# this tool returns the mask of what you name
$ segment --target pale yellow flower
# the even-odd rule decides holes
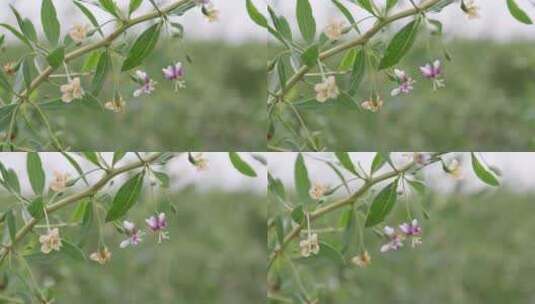
[[[309,191],[309,195],[312,199],[317,200],[321,199],[325,194],[328,190],[328,187],[322,184],[318,183],[314,183],[310,189]]]
[[[14,75],[16,71],[15,68],[15,63],[13,62],[8,62],[4,64],[3,65],[3,69],[6,74],[10,76]]]
[[[476,19],[480,18],[479,12],[480,8],[475,3],[475,1],[471,0],[465,0],[463,3],[462,9],[468,17],[468,19]]]
[[[70,80],[68,84],[63,85],[59,88],[62,93],[62,101],[66,103],[69,103],[76,99],[79,99],[83,97],[84,91],[82,87],[81,88],[80,78],[75,78],[71,80]]]
[[[368,252],[369,251],[363,251],[360,255],[353,257],[351,261],[355,265],[362,268],[367,267],[371,262],[371,257]]]
[[[301,255],[304,257],[308,257],[311,255],[317,255],[319,252],[320,248],[318,239],[318,235],[316,233],[312,233],[306,238],[308,239],[301,240],[299,244],[300,248]]]
[[[87,38],[87,27],[84,25],[77,24],[69,31],[69,35],[74,42],[76,43],[80,43]]]
[[[124,113],[126,109],[126,107],[125,109],[126,104],[124,100],[121,95],[117,95],[116,97],[109,101],[105,103],[105,108],[116,113]]]
[[[336,84],[336,80],[334,76],[329,76],[322,82],[315,85],[314,89],[316,93],[316,100],[321,103],[325,102],[329,99],[333,99],[337,98],[339,94],[339,90]]]
[[[48,231],[46,235],[42,235],[39,237],[39,241],[41,244],[41,250],[44,254],[48,254],[53,251],[51,250],[59,251],[62,244],[58,228],[54,228],[54,229]]]
[[[453,160],[449,162],[449,163],[446,167],[446,172],[452,177],[457,180],[463,179],[464,177],[463,173],[462,168],[459,163],[457,159],[453,159]]]
[[[339,39],[342,35],[345,27],[345,22],[338,20],[331,20],[325,28],[324,31],[325,35],[331,40],[335,40]]]
[[[106,246],[98,251],[93,253],[90,255],[90,259],[102,265],[103,265],[110,261],[111,259],[112,254],[111,253]]]
[[[55,192],[60,192],[64,191],[67,186],[67,183],[69,178],[69,174],[56,171],[54,171],[54,178],[50,184],[50,188]]]
[[[367,100],[361,103],[362,108],[366,110],[368,110],[375,113],[376,112],[380,111],[383,108],[384,102],[380,97],[376,97],[378,98],[373,98],[369,100]]]
[[[203,171],[207,169],[208,167],[208,161],[205,157],[204,159],[203,153],[198,153],[193,156],[193,162],[198,171]]]
[[[203,12],[205,16],[209,22],[215,22],[219,20],[219,10],[215,8],[215,6],[214,5],[210,3],[210,4],[204,6],[203,8]]]

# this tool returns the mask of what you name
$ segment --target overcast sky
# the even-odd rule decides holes
[[[526,26],[514,20],[509,14],[504,0],[475,0],[481,8],[481,19],[468,21],[457,4],[452,5],[439,16],[434,18],[444,21],[445,26],[444,30],[448,35],[461,36],[472,38],[491,38],[504,41],[519,37],[535,39],[535,26]],[[206,39],[221,39],[237,42],[253,38],[260,40],[266,40],[266,33],[249,20],[245,9],[244,0],[212,0],[221,11],[219,23],[209,23],[205,21],[198,9],[185,15],[183,21],[187,34],[191,37]],[[29,16],[33,21],[39,22],[39,10],[37,4],[41,0],[0,0],[0,18],[2,22],[14,23],[14,18],[7,8],[12,4],[25,16]],[[340,14],[328,0],[311,0],[315,8],[314,14],[318,22],[318,27],[322,28],[330,17],[341,18]],[[62,19],[65,28],[69,28],[75,20],[79,20],[80,15],[69,0],[53,0],[60,10],[62,16],[68,16]],[[291,19],[295,8],[296,0],[253,0],[259,8],[265,8],[266,2],[272,2],[277,8],[281,12]],[[535,18],[535,7],[531,0],[516,0],[531,16]],[[361,9],[344,2],[354,10],[356,16],[364,16]],[[127,5],[128,0],[116,0],[123,7]],[[102,13],[97,16],[102,20],[106,15]],[[384,0],[375,0],[379,3]]]

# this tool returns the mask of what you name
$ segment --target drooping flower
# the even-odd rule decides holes
[[[51,183],[50,184],[50,189],[54,191],[55,192],[61,192],[65,190],[67,186],[69,175],[68,173],[62,173],[57,171],[53,171],[54,177]]]
[[[136,73],[135,78],[137,82],[142,86],[136,90],[135,90],[133,95],[134,97],[138,97],[142,95],[142,94],[146,94],[148,95],[152,93],[155,89],[156,82],[150,78],[146,72],[138,70]]]
[[[196,167],[198,171],[205,171],[208,167],[208,161],[205,157],[204,159],[203,153],[197,153],[193,155],[191,154],[190,153],[188,157],[191,164],[192,164]]]
[[[334,76],[329,76],[322,82],[315,85],[314,89],[316,93],[316,100],[321,103],[325,102],[329,99],[333,99],[337,98],[339,94],[339,90],[336,84],[336,80]]]
[[[122,96],[118,93],[117,93],[113,99],[105,103],[105,108],[116,113],[124,113],[126,110],[126,104]]]
[[[71,80],[66,84],[65,84],[60,87],[60,91],[62,92],[62,101],[66,103],[69,103],[76,99],[80,99],[84,96],[84,91],[82,87],[81,86],[80,77],[79,79],[78,77]]]
[[[449,174],[453,178],[458,180],[463,178],[463,175],[462,168],[458,160],[456,159],[452,159],[448,164],[443,166],[444,171]]]
[[[102,265],[103,265],[110,261],[111,259],[112,254],[111,253],[108,249],[107,247],[103,247],[96,252],[91,253],[90,258],[92,260]]]
[[[344,21],[332,19],[325,28],[324,31],[325,35],[331,40],[338,40],[343,34],[344,29],[345,27],[345,23]]]
[[[425,165],[430,161],[431,157],[429,153],[419,152],[414,152],[412,156],[413,161],[417,164],[421,166]]]
[[[169,239],[168,232],[164,230],[167,228],[167,222],[165,213],[159,213],[159,214],[152,216],[145,220],[151,231],[152,231],[158,235],[158,243],[160,243],[164,240]]]
[[[436,90],[445,87],[445,83],[444,79],[441,78],[442,74],[442,71],[441,64],[440,60],[436,60],[432,63],[428,63],[425,65],[420,67],[420,70],[423,76],[433,81],[433,89]]]
[[[77,24],[69,31],[69,35],[74,42],[77,43],[77,44],[82,42],[86,39],[88,31],[87,27],[84,25]]]
[[[314,183],[310,189],[309,191],[309,195],[312,199],[316,200],[320,200],[325,194],[328,190],[328,187],[325,185],[318,183]]]
[[[3,69],[6,74],[10,76],[14,75],[16,71],[15,66],[16,68],[16,66],[14,62],[8,62],[4,64],[3,65]]]
[[[59,233],[59,229],[57,228],[53,228],[55,229],[49,229],[47,233],[48,234],[42,235],[39,237],[39,241],[41,244],[41,250],[44,254],[48,254],[54,250],[59,252],[62,245],[62,242]]]
[[[301,240],[299,244],[300,248],[301,255],[304,257],[309,257],[309,256],[318,254],[320,249],[319,245],[318,236],[316,233],[309,233],[306,239]]]
[[[468,19],[476,19],[480,18],[479,12],[480,8],[476,5],[474,0],[463,0],[461,3],[461,8],[463,11],[468,17]]]
[[[415,82],[406,72],[395,68],[394,72],[397,83],[398,82],[399,86],[391,91],[391,96],[396,96],[403,93],[404,94],[408,94],[413,90],[413,86]]]
[[[371,257],[366,249],[361,254],[356,256],[351,259],[352,263],[357,266],[363,268],[368,266],[371,262]]]
[[[142,240],[142,238],[143,232],[138,229],[137,228],[134,223],[128,221],[124,221],[123,223],[123,227],[125,232],[128,237],[127,239],[123,240],[120,244],[120,248],[125,248],[129,246],[137,246]]]
[[[385,226],[384,228],[384,232],[385,236],[389,239],[389,242],[385,244],[380,248],[380,252],[384,253],[390,251],[395,251],[401,248],[403,245],[404,236],[401,234],[396,232],[395,229],[389,226]]]
[[[418,219],[414,219],[409,223],[402,223],[399,227],[401,231],[406,235],[404,236],[410,237],[411,241],[411,247],[415,248],[416,247],[422,244],[421,233],[422,235],[422,229],[417,220]]]
[[[202,10],[202,12],[209,22],[214,22],[218,21],[219,17],[219,10],[215,8],[215,6],[210,2],[206,3],[208,4],[203,5]]]
[[[384,102],[379,95],[374,97],[370,98],[370,100],[367,100],[361,103],[362,108],[369,111],[374,112],[374,113],[379,111],[383,108]]]
[[[171,81],[175,81],[175,91],[176,91],[181,88],[185,88],[185,81],[183,80],[184,74],[184,70],[183,66],[181,62],[179,62],[174,65],[171,65],[163,69],[162,70],[163,74],[166,79]]]

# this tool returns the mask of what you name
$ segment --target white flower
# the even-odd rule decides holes
[[[374,112],[374,113],[379,111],[383,108],[384,102],[379,96],[376,96],[378,97],[372,98],[361,103],[362,108],[369,111]]]
[[[76,43],[80,43],[87,38],[87,27],[84,25],[77,24],[69,31],[69,35],[74,42]]]
[[[202,11],[205,16],[209,22],[214,22],[218,21],[219,17],[219,10],[215,8],[215,6],[210,2],[203,6]]]
[[[125,112],[126,108],[125,109],[126,104],[123,98],[120,94],[116,94],[116,96],[111,100],[105,103],[105,108],[116,113],[121,113]]]
[[[312,187],[311,187],[309,191],[309,195],[312,199],[316,200],[320,200],[325,194],[328,190],[328,187],[322,184],[318,183],[314,183]]]
[[[125,220],[123,223],[123,227],[128,238],[124,240],[120,243],[120,248],[125,248],[129,246],[137,246],[142,240],[142,238],[143,232],[137,229],[134,223]]]
[[[90,255],[90,259],[102,265],[103,265],[110,261],[111,259],[111,253],[108,249],[107,247],[103,247],[103,248],[96,252],[94,252]]]
[[[408,94],[413,90],[413,86],[415,82],[410,76],[408,76],[406,72],[395,68],[394,73],[397,81],[399,85],[399,86],[391,91],[391,96],[396,96],[402,93],[407,94]]]
[[[335,40],[339,39],[342,35],[344,30],[345,24],[345,22],[338,20],[330,20],[327,26],[325,27],[324,32],[327,37],[331,40]]]
[[[368,252],[368,251],[365,250],[359,255],[352,258],[352,263],[357,266],[363,268],[368,266],[371,262],[371,258]]]
[[[462,3],[461,8],[465,13],[468,17],[468,19],[476,19],[480,18],[479,11],[480,7],[476,5],[474,0],[463,0]]]
[[[452,159],[448,164],[444,166],[444,170],[452,177],[455,179],[459,180],[463,178],[464,177],[463,175],[462,168],[460,164],[457,159]]]
[[[55,229],[48,230],[47,234],[39,236],[39,241],[41,244],[41,250],[44,254],[48,254],[53,251],[51,250],[59,251],[62,244],[58,228],[53,228]]]
[[[313,233],[308,235],[307,239],[301,240],[299,244],[300,248],[301,255],[304,257],[309,257],[310,255],[314,255],[318,254],[320,249],[318,239],[318,235],[315,233]]]
[[[69,84],[65,84],[60,87],[60,91],[62,92],[62,101],[66,103],[69,103],[76,99],[81,99],[84,93],[84,91],[82,87],[81,88],[80,78],[74,78],[67,83]]]
[[[53,172],[54,178],[50,184],[50,189],[51,189],[55,192],[61,192],[65,190],[66,189],[69,177],[69,174],[56,171]]]
[[[155,89],[155,85],[158,83],[154,81],[148,76],[148,74],[143,71],[138,70],[137,72],[136,70],[136,79],[141,86],[141,87],[134,92],[134,97],[138,97],[142,95],[142,94],[146,94],[148,95],[152,93]]]
[[[403,245],[402,240],[403,242],[403,236],[397,233],[396,232],[393,227],[385,226],[384,228],[384,232],[385,236],[389,238],[389,242],[385,244],[380,248],[380,252],[384,253],[390,251],[395,251],[402,247]]]
[[[339,94],[339,90],[336,84],[336,80],[334,76],[329,76],[322,82],[315,85],[314,89],[316,93],[316,99],[317,101],[322,103],[328,100],[329,99],[335,99],[337,98]]]

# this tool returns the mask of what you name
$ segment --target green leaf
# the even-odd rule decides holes
[[[397,6],[398,0],[387,0],[386,6],[386,10],[388,11],[394,7],[396,4]]]
[[[253,169],[249,164],[242,160],[238,153],[234,152],[229,152],[229,157],[233,166],[241,173],[247,176],[252,177],[256,177],[257,175],[255,171]]]
[[[67,153],[65,152],[61,152],[61,153],[73,167],[82,178],[86,184],[86,185],[90,185],[89,184],[85,176],[83,171],[80,166],[74,158]]]
[[[50,66],[54,69],[58,68],[63,62],[64,60],[65,52],[65,48],[62,46],[56,49],[50,53],[47,57],[47,61]]]
[[[268,191],[284,203],[286,200],[286,192],[284,186],[280,180],[281,179],[275,178],[268,172]]]
[[[293,209],[291,213],[291,217],[294,222],[298,224],[302,224],[304,222],[305,216],[303,208],[303,206],[297,206],[297,207]]]
[[[142,63],[143,59],[145,59],[152,51],[154,49],[159,38],[161,26],[160,24],[154,24],[142,33],[137,39],[130,50],[124,62],[121,71],[127,71],[136,67]]]
[[[474,172],[481,181],[489,185],[494,186],[499,186],[500,184],[497,178],[493,172],[481,163],[474,153],[471,153],[472,167]]]
[[[26,86],[26,88],[29,88],[31,86],[32,80],[32,70],[33,62],[32,58],[27,57],[27,58],[24,59],[21,64],[22,65],[21,67],[23,75],[24,82]]]
[[[97,97],[102,89],[102,88],[108,74],[111,69],[112,62],[111,57],[108,51],[106,49],[100,56],[92,83],[92,94]]]
[[[349,153],[345,152],[336,152],[335,154],[337,158],[343,167],[352,173],[356,175],[358,175],[358,174],[350,157]]]
[[[159,181],[160,183],[160,187],[165,188],[169,188],[170,183],[170,179],[168,175],[166,173],[155,171],[153,171],[153,172],[155,176]]]
[[[279,242],[279,245],[282,245],[284,240],[285,235],[284,234],[284,227],[282,219],[283,218],[279,215],[274,218],[274,222],[276,230],[278,242]]]
[[[358,4],[364,9],[370,13],[375,16],[376,14],[374,10],[372,2],[374,0],[357,0]]]
[[[135,175],[122,185],[116,194],[111,207],[108,211],[105,221],[108,222],[116,220],[125,215],[136,202],[140,194],[142,188],[144,176],[144,172],[142,172]]]
[[[2,87],[6,92],[10,92],[11,91],[11,87],[7,78],[3,70],[4,69],[0,69],[0,87]]]
[[[299,28],[303,37],[305,41],[310,42],[314,41],[315,36],[316,32],[316,23],[313,15],[311,6],[309,0],[297,0],[296,11],[297,20]]]
[[[383,69],[391,67],[397,64],[405,55],[413,45],[417,35],[418,30],[420,23],[420,18],[417,18],[403,27],[393,38],[389,44],[381,61],[379,65],[379,69]]]
[[[56,9],[52,1],[53,0],[42,0],[41,13],[41,21],[44,32],[49,42],[53,45],[57,45],[59,40],[60,32],[60,24],[58,20]]]
[[[397,192],[398,178],[395,181],[383,188],[375,198],[370,208],[366,221],[365,226],[368,227],[373,226],[380,223],[384,221],[385,217],[390,213],[397,199]]]
[[[126,152],[118,151],[116,152],[115,152],[113,156],[112,163],[113,166],[119,162],[127,153]]]
[[[2,27],[8,30],[9,31],[26,45],[33,49],[31,42],[21,33],[13,27],[11,25],[3,23],[0,23],[0,27]]]
[[[353,64],[349,87],[349,94],[354,95],[356,94],[365,74],[366,64],[366,53],[363,49],[357,53]]]
[[[130,15],[138,9],[141,5],[143,1],[144,0],[130,0],[129,7],[129,15]]]
[[[358,245],[358,240],[357,221],[355,212],[353,208],[349,208],[342,216],[342,226],[344,229],[342,240],[343,240],[343,247],[342,252],[346,253],[348,252],[352,252],[357,249]]]
[[[318,258],[324,258],[329,260],[337,264],[341,265],[345,264],[345,261],[340,251],[331,245],[325,242],[320,241],[319,244],[320,245],[320,249],[317,255]]]
[[[62,239],[62,243],[61,252],[74,259],[80,261],[85,261],[86,257],[84,253],[78,246],[71,242],[64,239]]]
[[[294,170],[295,185],[298,196],[300,201],[306,206],[312,203],[312,200],[309,195],[309,192],[311,185],[308,174],[308,171],[305,164],[303,156],[301,153],[299,153],[295,163]]]
[[[251,0],[246,0],[246,8],[250,18],[258,25],[265,28],[268,28],[268,24],[267,20],[258,10],[254,5]]]
[[[16,238],[16,232],[17,234],[16,226],[16,222],[14,214],[12,209],[8,210],[10,211],[7,211],[5,216],[8,229],[12,245],[15,242]]]
[[[314,67],[317,63],[317,61],[319,57],[319,49],[317,45],[313,45],[311,46],[305,50],[301,56],[302,61],[308,66],[310,67]]]
[[[27,172],[30,182],[32,188],[35,194],[42,194],[45,186],[45,173],[42,167],[41,159],[38,153],[34,152],[27,153]]]
[[[14,112],[17,108],[19,104],[10,104],[0,108],[0,132],[6,130],[9,125]]]
[[[118,9],[117,6],[113,0],[99,0],[100,5],[104,10],[108,12],[114,16],[118,17],[118,12],[117,14]]]
[[[98,166],[99,167],[101,167],[99,159],[97,152],[82,152],[82,155],[88,160],[92,163]]]
[[[338,67],[339,70],[344,71],[349,70],[352,68],[356,58],[357,52],[355,48],[348,50],[344,55]]]
[[[19,12],[12,6],[10,4],[10,7],[16,18],[20,29],[27,39],[37,42],[37,34],[35,28],[30,20],[26,18],[24,19],[20,16]]]
[[[44,217],[44,212],[43,207],[44,209],[43,198],[40,196],[33,200],[27,208],[27,209],[30,214],[34,219],[38,220]]]
[[[82,12],[88,19],[91,23],[99,32],[103,37],[104,35],[96,18],[91,11],[84,6],[84,5],[77,1],[73,1],[73,2]]]
[[[523,9],[520,8],[514,0],[507,0],[507,4],[509,11],[513,17],[519,21],[520,22],[526,24],[533,24],[532,20]]]
[[[331,0],[333,3],[355,29],[358,33],[358,29],[356,25],[356,22],[351,12],[341,3],[337,0]]]
[[[371,165],[371,169],[370,171],[372,175],[376,172],[385,164],[387,159],[384,157],[383,153],[379,152],[376,153]]]
[[[20,184],[19,181],[18,177],[16,173],[13,169],[10,169],[6,171],[6,176],[4,176],[4,179],[11,190],[16,192],[20,194],[21,192]]]
[[[410,180],[406,179],[410,186],[417,192],[421,195],[425,194],[426,189],[426,185],[421,181],[417,180]]]

